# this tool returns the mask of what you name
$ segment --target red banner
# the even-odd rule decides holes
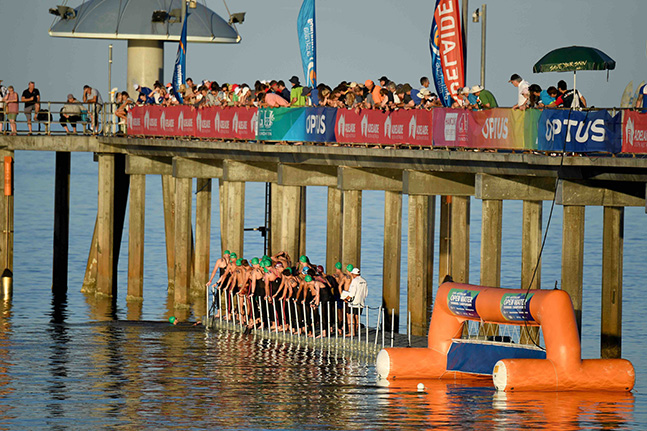
[[[631,111],[623,110],[622,127],[623,132],[622,139],[622,152],[631,153],[647,153],[647,114],[643,114],[638,112]]]
[[[188,106],[179,106],[164,107],[154,106],[135,107],[129,111],[128,122],[128,135],[164,136],[189,136],[228,139],[256,140],[256,130],[257,112],[256,108],[225,108],[215,107],[199,109]]]
[[[359,114],[352,110],[337,109],[335,133],[337,142],[348,143],[371,143],[387,145],[400,144],[407,144],[425,146],[431,146],[432,115],[431,111],[419,110],[399,110],[389,114],[375,110],[363,110]]]
[[[470,136],[469,135],[470,111],[459,109],[434,109],[433,136],[434,146],[447,147],[469,147]]]

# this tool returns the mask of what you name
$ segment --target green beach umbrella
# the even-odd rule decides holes
[[[576,71],[581,70],[615,70],[616,62],[603,52],[596,48],[580,46],[571,46],[556,49],[551,51],[542,57],[533,67],[533,73],[554,72],[567,72],[572,71],[574,75],[574,82],[573,87],[574,91],[574,95],[577,95],[576,88]],[[575,106],[577,97],[574,98],[574,107],[579,107],[579,100]]]

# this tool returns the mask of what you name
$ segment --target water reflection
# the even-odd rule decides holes
[[[14,390],[12,386],[12,381],[11,372],[12,362],[10,353],[11,351],[10,347],[12,334],[12,304],[11,300],[0,300],[0,399],[4,399],[13,396]],[[14,417],[13,408],[9,403],[0,403],[0,429],[8,429],[5,425]]]
[[[64,402],[68,399],[68,388],[66,384],[68,376],[68,365],[69,361],[68,350],[68,345],[70,339],[65,321],[67,314],[67,295],[65,292],[55,291],[52,297],[52,307],[50,323],[48,330],[51,340],[49,347],[50,352],[48,357],[49,363],[50,375],[47,380],[48,392],[50,396],[50,401],[47,405],[48,413],[48,418],[53,419],[61,418],[65,416],[65,406]],[[64,429],[57,426],[54,429]]]
[[[481,429],[518,430],[522,423],[525,428],[536,430],[553,430],[558,429],[562,431],[586,429],[631,429],[633,425],[634,397],[632,393],[616,392],[517,392],[507,393],[494,391],[491,382],[488,378],[482,381],[447,382],[438,380],[422,381],[425,387],[422,391],[417,389],[418,381],[399,381],[379,384],[385,386],[381,398],[381,405],[390,411],[389,417],[404,421],[408,425],[460,429]]]

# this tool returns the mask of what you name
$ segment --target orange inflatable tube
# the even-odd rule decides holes
[[[520,326],[541,326],[546,347],[545,359],[511,358],[503,356],[487,374],[492,374],[495,387],[502,391],[561,391],[586,390],[631,391],[635,382],[635,372],[631,362],[621,359],[598,359],[582,360],[579,336],[572,304],[568,294],[560,290],[535,290],[528,292],[524,290],[495,288],[447,282],[439,287],[430,325],[427,348],[388,348],[381,351],[377,356],[376,369],[379,376],[386,379],[473,378],[474,374],[448,369],[448,355],[455,340],[460,339],[464,323],[468,320]],[[494,349],[498,345],[517,346],[510,343],[483,343],[482,349]]]

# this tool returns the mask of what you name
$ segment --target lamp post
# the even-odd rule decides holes
[[[480,10],[478,8],[472,15],[472,21],[476,23],[481,22],[481,62],[480,81],[480,85],[485,88],[485,79],[486,47],[486,5],[482,3]]]

